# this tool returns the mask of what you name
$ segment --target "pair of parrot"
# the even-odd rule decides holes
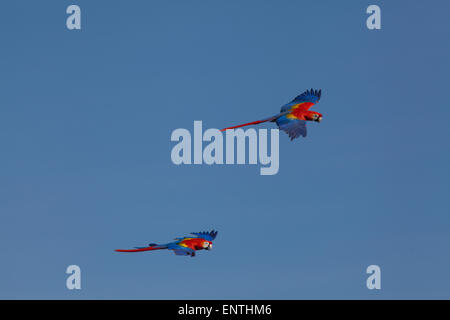
[[[271,117],[260,120],[225,128],[220,131],[222,131],[268,122],[275,122],[280,130],[285,131],[292,141],[300,136],[307,137],[306,123],[309,121],[316,122],[321,122],[323,116],[321,113],[309,110],[312,106],[319,102],[321,95],[321,90],[316,90],[312,89],[304,92],[296,97],[290,102],[282,106],[279,113]],[[212,241],[217,237],[217,231],[213,231],[207,232],[190,233],[196,237],[175,238],[175,242],[164,244],[150,244],[146,247],[137,247],[127,250],[115,250],[118,252],[140,252],[166,249],[171,250],[177,255],[189,256],[194,257],[197,250],[212,250]]]

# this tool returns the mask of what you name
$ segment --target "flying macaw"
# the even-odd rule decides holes
[[[223,129],[220,131],[242,127],[250,125],[254,125],[266,122],[276,122],[280,130],[282,130],[286,132],[292,140],[300,136],[306,137],[307,133],[306,125],[306,121],[313,121],[320,122],[323,116],[321,113],[308,110],[321,99],[321,90],[315,90],[311,89],[304,92],[296,97],[290,102],[282,106],[279,114],[265,119]]]
[[[213,230],[210,232],[206,232],[190,233],[197,237],[189,237],[175,238],[175,242],[164,244],[158,244],[152,243],[147,247],[135,247],[135,249],[124,250],[120,249],[114,250],[117,252],[139,252],[157,250],[165,249],[172,250],[177,255],[182,255],[194,257],[196,250],[212,250],[212,242],[216,237],[218,232]]]

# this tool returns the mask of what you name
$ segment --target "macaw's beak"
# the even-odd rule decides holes
[[[322,117],[320,117],[317,119],[317,123],[318,121],[320,123],[322,119]]]
[[[210,244],[207,248],[207,250],[212,250],[212,244]]]

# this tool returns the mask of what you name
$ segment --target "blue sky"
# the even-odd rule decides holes
[[[53,299],[385,299],[450,298],[449,135],[450,104],[447,96],[450,60],[450,4],[445,1],[180,1],[131,1],[119,3],[108,1],[17,1],[3,1],[0,12],[0,150],[0,249],[0,298]],[[204,128],[217,128],[257,120],[277,113],[282,105],[307,88],[322,88],[323,94],[316,110],[324,114],[322,123],[309,125],[309,137],[292,142],[280,132],[280,170],[276,176],[260,176],[258,166],[175,166],[170,160],[172,130],[179,128],[193,129],[193,120],[202,120]],[[174,256],[171,252],[117,254],[113,249],[169,241],[175,237],[213,228],[220,231],[211,252],[199,252],[196,258]],[[82,9],[82,31],[66,30],[66,7],[75,2]],[[82,267],[82,290],[67,291],[65,269],[73,263]],[[366,29],[366,7],[371,4],[381,5],[382,29],[374,32]],[[382,290],[367,290],[365,269],[374,263],[382,268]]]

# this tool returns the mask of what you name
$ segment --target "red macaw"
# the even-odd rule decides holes
[[[165,249],[172,250],[177,255],[182,255],[194,257],[196,250],[212,250],[212,242],[216,237],[218,232],[213,230],[210,232],[206,232],[190,233],[197,237],[189,237],[175,238],[175,242],[164,244],[158,244],[152,243],[147,247],[135,247],[135,249],[131,249],[127,250],[120,249],[114,250],[117,252],[139,252],[157,250]]]
[[[324,116],[321,113],[308,110],[321,99],[321,90],[315,90],[311,89],[306,91],[295,98],[289,103],[282,106],[279,114],[265,119],[223,129],[220,131],[242,127],[250,125],[254,125],[266,122],[276,122],[280,130],[282,130],[286,132],[292,140],[300,136],[306,137],[307,133],[306,126],[306,121],[313,121],[320,122]]]

